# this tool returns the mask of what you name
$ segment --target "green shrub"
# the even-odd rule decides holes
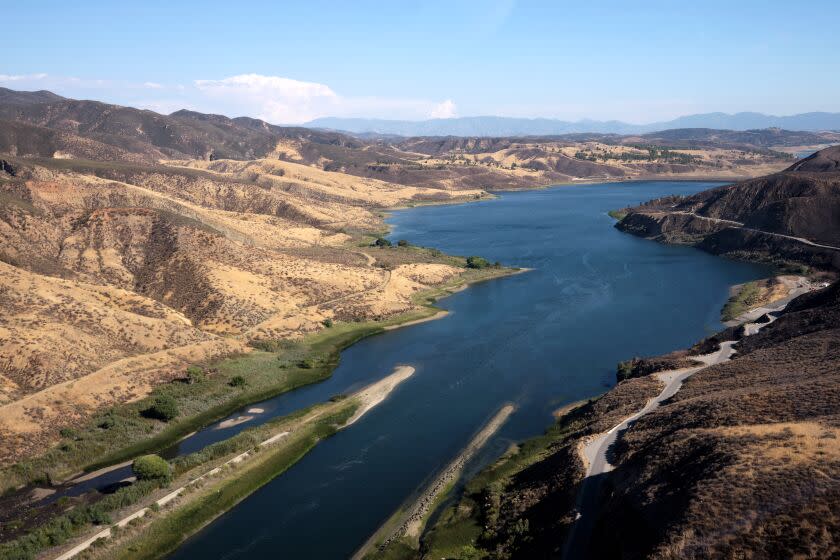
[[[143,412],[145,416],[167,422],[175,418],[179,415],[179,410],[176,401],[172,396],[164,394],[156,397],[152,406]]]
[[[312,359],[304,359],[298,362],[298,366],[303,369],[311,369],[315,367],[315,361]]]
[[[188,367],[186,371],[188,382],[191,384],[203,382],[206,378],[204,370],[199,366],[192,365]]]
[[[392,245],[391,241],[382,237],[379,237],[374,241],[373,245],[379,247],[391,247]]]
[[[103,525],[112,523],[109,513],[100,505],[99,504],[88,507],[88,515],[90,522],[96,525]]]
[[[109,429],[113,427],[117,424],[117,419],[113,413],[108,413],[99,420],[96,425],[102,429]]]
[[[326,328],[330,328],[333,327],[333,320],[329,318],[326,319],[322,321],[322,323]]]
[[[402,239],[397,242],[399,247],[406,247],[410,246],[410,244],[407,240],[403,239]]]
[[[229,381],[229,385],[232,387],[244,387],[247,383],[244,377],[240,375],[236,375]]]
[[[489,267],[490,265],[489,261],[488,261],[482,257],[476,256],[469,256],[466,260],[466,264],[467,268],[476,269],[481,269]]]
[[[71,428],[62,428],[59,433],[61,437],[66,438],[75,439],[79,437],[79,435],[77,431]]]
[[[274,353],[290,349],[295,344],[290,341],[270,339],[261,339],[257,340],[253,340],[248,343],[251,346],[257,349]]]
[[[617,366],[616,377],[617,381],[622,381],[628,379],[632,377],[633,371],[634,360],[627,360],[619,362]]]
[[[171,475],[171,467],[167,461],[157,455],[146,455],[138,458],[133,462],[132,469],[138,480],[150,480],[165,481],[170,479]]]

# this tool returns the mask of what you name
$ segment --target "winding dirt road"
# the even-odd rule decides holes
[[[615,468],[609,461],[608,452],[621,433],[632,426],[635,421],[654,410],[678,392],[687,378],[696,373],[711,366],[729,361],[736,351],[734,347],[738,341],[726,341],[721,343],[718,351],[700,356],[691,357],[705,364],[701,366],[661,372],[652,374],[665,385],[662,391],[656,396],[649,400],[643,408],[636,413],[626,418],[609,430],[590,439],[582,445],[579,450],[586,466],[586,474],[578,494],[576,521],[570,532],[563,550],[563,559],[568,560],[585,559],[598,508],[598,501],[604,476]],[[770,321],[763,323],[745,323],[745,336],[753,335],[777,318],[769,313],[782,310],[792,298],[786,298],[772,305],[754,310],[757,314],[755,318],[768,313]]]
[[[840,247],[838,247],[817,243],[802,237],[798,237],[747,227],[743,223],[731,220],[709,217],[697,214],[693,212],[681,211],[662,212],[668,214],[686,215],[696,218],[723,224],[730,228],[738,229],[782,238],[799,242],[810,246],[832,250],[840,251]]]

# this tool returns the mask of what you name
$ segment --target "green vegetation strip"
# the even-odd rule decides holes
[[[741,289],[727,301],[722,310],[721,314],[723,321],[730,321],[735,319],[755,306],[759,301],[761,294],[761,290],[760,281],[752,281],[742,285]]]
[[[618,221],[620,221],[625,217],[627,216],[628,212],[624,210],[611,210],[607,212],[609,216]]]
[[[235,468],[235,474],[184,505],[155,520],[135,537],[119,545],[117,549],[108,551],[108,558],[132,560],[148,560],[158,558],[173,550],[188,536],[194,533],[218,516],[292,466],[321,440],[330,436],[353,415],[356,409],[356,402],[349,402],[347,406],[334,413],[319,419],[293,432],[281,446],[267,448],[240,468]]]
[[[5,489],[25,483],[48,483],[82,470],[91,471],[123,462],[139,455],[156,452],[175,443],[188,434],[232,413],[242,407],[328,378],[339,362],[340,351],[365,337],[382,332],[382,325],[369,323],[342,323],[296,342],[266,341],[263,349],[221,360],[204,368],[216,372],[199,382],[176,381],[159,387],[149,396],[136,402],[117,406],[96,416],[81,428],[61,430],[64,441],[39,457],[18,463],[0,471],[0,482]],[[149,414],[161,397],[173,400],[179,413],[177,417],[164,421]],[[241,376],[246,384],[236,387],[230,382]]]
[[[166,481],[143,480],[119,489],[92,504],[78,505],[64,514],[51,519],[21,537],[0,545],[0,558],[6,559],[27,560],[35,557],[37,553],[47,548],[61,545],[70,538],[77,536],[94,525],[103,525],[112,523],[111,514],[137,503],[161,487]],[[286,416],[277,418],[260,426],[248,429],[228,439],[208,446],[199,451],[175,459],[172,463],[173,474],[177,477],[187,473],[199,467],[206,467],[229,457],[255,447],[286,425],[304,416],[316,407],[308,407]]]

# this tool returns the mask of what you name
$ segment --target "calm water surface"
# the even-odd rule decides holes
[[[400,364],[414,365],[418,372],[354,426],[321,443],[300,462],[186,542],[171,558],[181,559],[348,558],[398,506],[453,457],[504,402],[516,402],[519,409],[472,465],[473,470],[499,453],[512,441],[541,433],[551,421],[551,412],[563,404],[600,394],[614,383],[615,362],[636,355],[653,355],[686,346],[721,327],[718,318],[730,285],[767,275],[766,267],[720,259],[690,248],[665,246],[618,232],[606,211],[668,194],[690,194],[710,187],[710,183],[647,182],[565,187],[522,193],[504,193],[500,199],[464,205],[428,207],[395,212],[389,221],[393,228],[392,238],[441,249],[452,254],[477,255],[512,266],[534,268],[532,272],[476,285],[439,303],[452,313],[444,319],[390,332],[362,341],[342,353],[341,363],[329,381],[270,401],[274,412],[293,409],[378,379]]]

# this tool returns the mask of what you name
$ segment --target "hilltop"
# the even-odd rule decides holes
[[[338,132],[299,127],[283,127],[247,117],[232,118],[183,110],[168,115],[95,101],[67,99],[47,92],[21,92],[0,88],[0,152],[25,157],[84,159],[158,164],[161,160],[276,159],[355,176],[408,185],[448,190],[467,189],[504,190],[579,181],[665,177],[730,179],[757,176],[789,165],[797,148],[814,147],[840,139],[840,134],[768,130],[743,133],[717,130],[679,130],[639,136],[592,134],[519,138],[512,136],[490,138],[464,137],[360,138]]]

